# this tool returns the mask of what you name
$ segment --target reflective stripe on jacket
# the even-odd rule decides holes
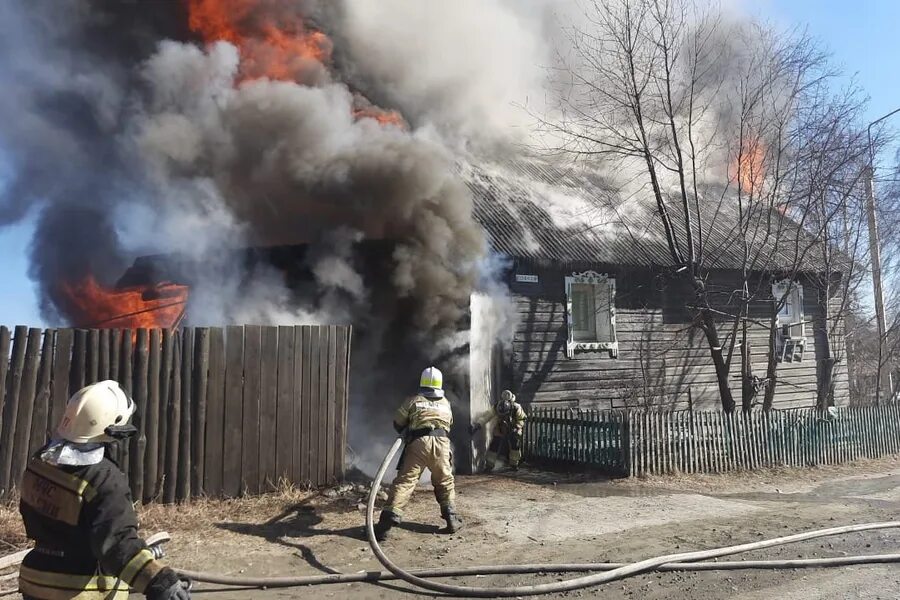
[[[397,410],[394,417],[394,422],[398,429],[405,428],[409,430],[428,429],[443,429],[449,432],[453,419],[451,406],[447,398],[430,399],[420,395],[416,395],[406,400]]]
[[[177,575],[154,559],[146,544],[137,534],[137,519],[133,507],[126,477],[115,463],[106,458],[94,465],[80,466],[55,466],[40,460],[40,451],[29,463],[22,480],[20,508],[28,537],[35,541],[35,548],[24,559],[20,573],[20,586],[25,595],[43,600],[110,598],[126,598],[129,590],[144,593],[152,583],[167,587],[177,580]]]

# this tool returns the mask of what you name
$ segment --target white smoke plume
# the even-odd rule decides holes
[[[529,113],[543,111],[544,79],[552,58],[552,37],[555,3],[548,0],[459,0],[452,2],[417,2],[406,0],[342,0],[340,17],[335,20],[340,48],[349,72],[360,80],[365,90],[372,89],[377,97],[398,108],[414,122],[433,124],[446,139],[458,143],[482,146],[499,142],[526,142],[533,131],[533,120]]]

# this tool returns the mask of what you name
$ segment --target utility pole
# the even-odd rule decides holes
[[[876,124],[899,112],[900,107],[874,121],[868,125],[867,131],[870,161],[865,179],[867,202],[868,224],[875,307],[879,338],[878,367],[877,365],[878,383],[876,390],[876,404],[880,403],[883,392],[889,400],[893,395],[893,386],[891,370],[891,365],[885,364],[887,356],[886,323],[882,278],[880,247],[880,241],[877,224],[876,205],[874,186],[875,162],[874,151],[872,146],[871,129]]]
[[[886,323],[882,282],[882,276],[880,250],[880,240],[878,231],[874,190],[874,167],[870,164],[865,180],[867,200],[868,226],[875,307],[879,341],[878,364],[878,385],[876,389],[876,404],[880,403],[883,391],[890,399],[893,395],[893,386],[890,366],[885,364],[885,358],[887,354]]]

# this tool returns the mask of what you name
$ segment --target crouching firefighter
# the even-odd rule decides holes
[[[508,447],[508,465],[513,470],[517,470],[521,457],[521,444],[526,414],[520,404],[516,403],[516,396],[509,390],[503,390],[496,405],[476,420],[474,424],[470,426],[470,434],[474,434],[486,424],[493,420],[494,424],[491,441],[485,456],[485,470],[489,472],[493,470],[500,453],[503,443]]]
[[[28,537],[35,541],[35,548],[26,555],[20,569],[19,588],[25,600],[127,600],[130,590],[142,593],[151,600],[186,600],[190,598],[189,583],[181,580],[173,570],[159,563],[153,552],[137,534],[137,520],[125,475],[107,455],[107,445],[130,438],[137,430],[128,422],[135,409],[134,403],[115,381],[103,381],[84,388],[70,398],[55,437],[31,458],[22,481],[20,510]]]
[[[418,394],[405,401],[396,412],[393,423],[396,430],[404,436],[405,446],[398,465],[398,473],[391,486],[388,499],[375,528],[378,539],[385,540],[388,530],[401,522],[403,510],[409,501],[424,469],[429,468],[436,498],[440,506],[442,517],[447,523],[447,532],[454,533],[463,526],[454,508],[455,493],[451,446],[448,435],[453,421],[451,407],[442,390],[442,374],[436,367],[428,367],[421,375]]]

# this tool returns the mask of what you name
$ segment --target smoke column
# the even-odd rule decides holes
[[[65,290],[89,278],[111,287],[138,255],[176,252],[203,267],[192,272],[188,324],[352,322],[368,332],[354,350],[354,391],[393,406],[414,384],[418,366],[462,349],[469,296],[488,269],[486,243],[471,214],[471,197],[453,168],[460,148],[493,148],[528,135],[520,105],[536,101],[546,49],[540,41],[547,3],[496,0],[435,5],[398,1],[289,2],[282,0],[184,0],[180,2],[126,2],[31,0],[0,5],[0,80],[6,92],[0,97],[0,146],[9,174],[0,193],[0,227],[36,214],[30,275],[38,284],[44,316],[51,324],[71,321],[74,307]],[[284,274],[262,264],[249,269],[222,250],[281,244],[312,244],[307,256],[316,292],[301,299],[285,285]],[[354,247],[385,239],[393,241],[385,281],[374,291],[354,258]],[[390,421],[379,407],[378,421]]]

